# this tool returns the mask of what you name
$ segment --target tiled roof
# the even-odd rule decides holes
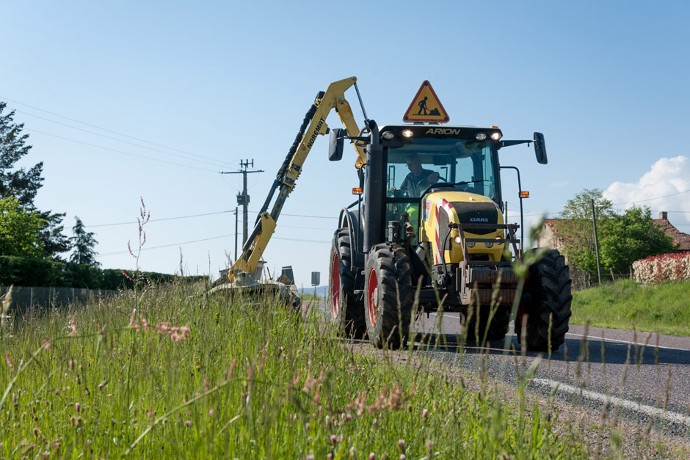
[[[671,237],[674,244],[677,245],[679,251],[690,251],[690,235],[682,232],[670,223],[668,219],[662,218],[652,220],[655,224],[659,226],[667,235]]]

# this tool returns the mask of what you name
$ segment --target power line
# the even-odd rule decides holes
[[[284,216],[295,217],[306,218],[327,219],[337,220],[338,218],[339,217],[327,216],[306,215],[296,214],[282,213],[279,215]],[[257,211],[249,211],[249,213],[255,214],[259,214],[258,213]]]
[[[149,247],[141,247],[140,250],[145,251],[166,248],[180,246],[195,243],[213,240],[231,237],[234,235],[230,234],[228,235],[223,235],[201,239],[169,244],[157,246]],[[99,256],[108,256],[115,255],[130,254],[130,251],[122,251],[114,252],[99,254]]]
[[[234,210],[225,210],[221,211],[179,216],[167,217],[149,220],[149,222],[153,222],[172,221],[193,218],[232,213],[234,213]],[[87,225],[90,228],[118,226],[137,224],[137,221],[127,221],[125,222],[121,222]],[[298,217],[302,218],[307,217],[325,219],[338,219],[334,217],[322,216],[309,216],[294,214],[282,214],[283,216],[294,217]],[[295,226],[280,224],[278,227],[323,230],[331,230],[324,228],[318,228],[302,226]],[[253,214],[257,214],[257,211],[248,211]]]
[[[166,155],[170,155],[187,160],[191,160],[200,161],[215,166],[222,166],[228,164],[218,160],[208,160],[204,159],[198,155],[188,154],[183,155],[177,153],[169,152],[156,148],[146,146],[139,143],[124,140],[96,132],[74,126],[54,120],[32,114],[22,111],[18,111],[18,112],[53,123],[83,132],[130,145],[158,152]]]
[[[208,213],[180,216],[164,218],[155,219],[151,219],[147,222],[153,222],[168,221],[185,219],[199,217],[214,215],[224,214],[233,212],[235,211],[227,210],[226,211],[212,212]],[[138,223],[138,221],[127,221],[129,222],[124,222],[104,224],[88,225],[89,228],[115,226],[129,225]]]
[[[189,169],[194,169],[207,172],[216,173],[216,171],[212,170],[170,161],[157,158],[154,158],[139,154],[137,154],[99,145],[81,141],[33,129],[25,129],[30,132],[41,134],[52,137],[88,146],[118,153],[126,155],[146,159],[152,161],[156,161],[182,167]]]
[[[161,249],[173,247],[177,247],[189,244],[214,240],[225,238],[233,237],[235,234],[226,234],[202,239],[185,241],[184,242],[174,243],[163,245],[148,247],[143,247],[139,250],[144,251]],[[331,244],[331,241],[324,241],[289,238],[277,237],[273,236],[271,240],[279,240],[297,242],[320,244]],[[130,254],[128,250],[124,251],[120,251],[98,254],[102,257],[117,255]]]
[[[612,205],[625,205],[634,204],[642,202],[654,201],[655,200],[668,197],[675,196],[685,193],[690,192],[690,188],[689,190],[680,191],[675,193],[670,194],[657,197],[653,198],[637,200],[631,202],[623,203],[612,203]]]
[[[229,163],[220,161],[216,159],[198,154],[193,153],[183,150],[167,146],[140,138],[128,135],[120,132],[82,121],[40,108],[12,99],[0,95],[0,98],[32,109],[74,122],[123,137],[155,146],[178,152],[195,157],[202,158],[225,164],[229,164]],[[29,115],[37,117],[36,115],[30,114]]]

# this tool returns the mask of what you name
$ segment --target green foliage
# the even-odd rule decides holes
[[[561,213],[562,219],[558,221],[556,231],[570,265],[593,275],[597,274],[596,251],[594,236],[594,224],[592,218],[592,201],[596,212],[601,266],[604,273],[627,274],[634,261],[653,255],[671,252],[675,250],[670,238],[653,221],[649,208],[640,208],[634,207],[625,211],[621,214],[615,212],[610,201],[603,198],[602,191],[597,189],[583,191],[567,202]]]
[[[133,274],[117,269],[101,269],[94,266],[47,259],[39,257],[33,258],[6,256],[0,256],[0,285],[10,286],[8,285],[42,287],[67,287],[110,290],[121,289],[130,289],[134,287],[135,280],[144,285],[148,284],[167,283],[180,280],[195,280],[206,279],[203,277],[180,277],[175,275],[152,272],[140,272]]]
[[[0,198],[14,196],[23,207],[31,207],[38,190],[42,185],[43,180],[41,176],[43,164],[41,162],[29,169],[14,167],[17,162],[30,152],[31,146],[27,144],[28,134],[21,133],[25,125],[14,123],[15,110],[5,114],[6,103],[0,101]]]
[[[572,199],[568,200],[561,213],[561,217],[565,219],[582,220],[591,221],[592,213],[592,202],[594,202],[594,208],[598,218],[604,219],[615,214],[612,207],[612,203],[603,197],[603,192],[599,189],[586,189],[579,193]]]
[[[0,458],[32,457],[47,451],[51,457],[124,458],[367,458],[372,452],[376,458],[586,458],[585,450],[571,432],[555,429],[559,414],[553,406],[540,408],[528,399],[522,385],[513,400],[500,400],[502,392],[486,381],[478,392],[467,388],[461,376],[448,376],[433,359],[415,360],[414,365],[398,364],[408,357],[404,351],[391,356],[356,352],[343,343],[316,315],[303,319],[271,297],[257,305],[206,294],[203,286],[169,286],[163,289],[149,288],[137,293],[131,291],[115,299],[60,314],[52,312],[21,325],[12,334],[0,335],[6,365],[0,366]]]
[[[28,143],[29,134],[23,134],[24,125],[15,123],[14,120],[15,110],[5,113],[6,103],[0,101],[0,199],[12,197],[16,199],[21,207],[30,212],[37,212],[42,220],[42,225],[39,233],[43,255],[50,258],[57,258],[60,254],[69,250],[69,241],[63,233],[62,221],[65,215],[64,213],[54,213],[50,211],[38,211],[34,204],[34,199],[44,180],[42,176],[43,163],[40,162],[28,169],[15,166],[19,161],[31,151],[31,147]]]
[[[54,213],[51,211],[40,211],[41,216],[45,219],[45,223],[41,231],[41,236],[43,241],[45,257],[60,259],[59,255],[70,250],[70,239],[63,234],[64,228],[62,222],[66,213]]]
[[[36,257],[43,254],[43,243],[40,236],[40,231],[43,226],[44,221],[37,212],[28,211],[22,208],[19,201],[15,198],[10,197],[6,198],[0,198],[0,255],[28,257]]]
[[[661,228],[654,224],[650,209],[633,207],[627,210],[621,215],[617,215],[607,219],[601,235],[600,246],[601,262],[606,269],[618,274],[628,273],[634,261],[654,255],[675,252],[675,247],[671,238],[663,232]]]
[[[87,232],[83,223],[79,217],[75,217],[75,224],[72,230],[73,232],[73,236],[71,240],[73,248],[73,252],[69,260],[70,262],[82,265],[100,266],[100,265],[96,260],[96,254],[95,247],[97,243],[93,232]]]
[[[640,285],[632,280],[623,280],[586,290],[573,292],[571,324],[589,324],[595,327],[630,329],[647,332],[685,336],[690,336],[690,310],[687,305],[687,300],[690,296],[690,282],[674,282],[650,286]]]

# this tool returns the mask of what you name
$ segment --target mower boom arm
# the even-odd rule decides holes
[[[350,77],[330,84],[325,92],[319,92],[313,104],[307,113],[293,145],[279,171],[272,187],[256,221],[255,227],[242,248],[242,252],[228,272],[229,282],[240,282],[249,275],[253,274],[276,227],[277,221],[287,198],[294,188],[305,161],[318,135],[328,134],[329,130],[326,120],[331,111],[335,109],[349,137],[358,137],[360,132],[349,104],[344,95],[345,91],[356,83],[356,77]],[[366,164],[366,157],[363,146],[353,143],[357,156],[355,166],[358,170]],[[277,190],[278,194],[269,214],[268,208]]]

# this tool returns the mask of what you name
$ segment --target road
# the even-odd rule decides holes
[[[464,346],[464,353],[459,353],[457,343],[461,331],[458,314],[446,313],[441,321],[433,314],[418,321],[416,325],[418,344],[423,338],[426,343],[444,343],[443,349],[423,351],[436,359],[473,371],[487,370],[493,378],[514,384],[519,373],[536,364],[536,372],[528,388],[544,394],[554,392],[557,397],[579,405],[585,405],[600,414],[606,409],[612,412],[643,423],[653,422],[664,430],[682,436],[690,436],[690,337],[677,337],[629,331],[571,326],[564,345],[549,358],[537,353],[520,354],[513,351],[503,352],[505,341],[491,343],[489,349]],[[519,350],[516,337],[511,333],[508,337],[508,344]],[[420,343],[419,350],[425,350]]]
[[[601,418],[605,411],[608,417],[623,417],[631,422],[645,426],[652,424],[664,433],[690,440],[690,338],[621,330],[577,326],[571,325],[563,346],[549,357],[541,353],[521,352],[511,323],[507,341],[509,351],[504,351],[506,341],[493,342],[487,347],[477,347],[470,343],[460,346],[461,334],[460,319],[458,313],[445,313],[441,320],[433,313],[428,316],[423,315],[413,326],[417,351],[451,366],[457,366],[475,373],[488,372],[491,377],[510,385],[517,385],[518,376],[534,365],[535,373],[527,388],[533,392],[545,395],[553,394],[558,398],[589,412],[593,417]],[[322,302],[319,308],[329,317],[329,307]]]

